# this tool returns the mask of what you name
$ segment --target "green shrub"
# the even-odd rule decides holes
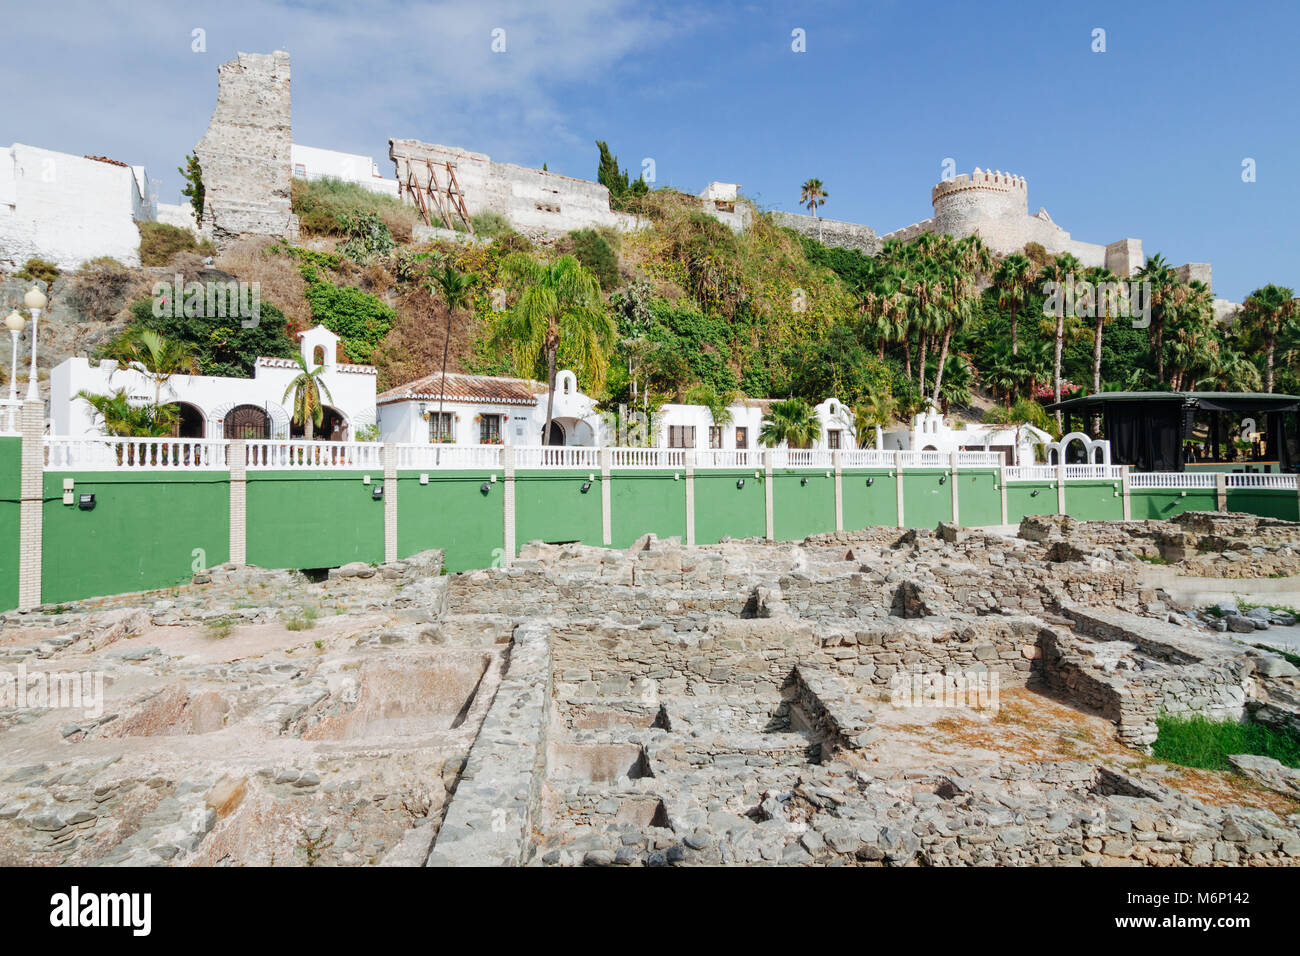
[[[125,298],[132,284],[132,274],[128,268],[112,257],[98,257],[85,262],[70,278],[70,301],[74,308],[85,318],[100,321],[109,321],[125,303]]]
[[[595,275],[603,291],[610,291],[616,287],[619,279],[617,255],[604,236],[592,229],[574,230],[567,235],[565,244],[575,257]]]
[[[41,281],[46,283],[48,288],[61,274],[59,268],[53,263],[43,259],[34,257],[28,259],[23,268],[16,273],[16,277],[28,281]]]
[[[1152,748],[1152,754],[1156,759],[1179,765],[1215,770],[1233,770],[1226,757],[1231,754],[1253,754],[1273,758],[1290,767],[1300,767],[1300,738],[1256,723],[1238,723],[1234,721],[1214,721],[1201,717],[1165,717],[1157,719],[1158,736]]]
[[[362,363],[369,362],[373,353],[388,332],[396,316],[394,310],[375,296],[354,287],[337,285],[321,279],[312,265],[304,265],[300,268],[307,285],[305,295],[314,319],[339,336],[350,361]]]
[[[494,238],[512,230],[510,222],[503,216],[498,213],[489,210],[477,214],[471,217],[471,221],[477,234]]]
[[[347,231],[343,217],[355,218],[368,213],[378,215],[396,240],[409,240],[412,226],[417,220],[416,210],[393,197],[372,191],[359,184],[327,177],[313,180],[293,179],[291,186],[291,198],[292,210],[298,217],[301,232],[306,235],[346,236]]]
[[[185,166],[178,167],[177,171],[181,173],[186,182],[181,194],[190,199],[196,222],[201,221],[203,216],[205,191],[202,179],[201,169],[196,155],[190,154],[185,157]]]
[[[340,255],[358,263],[363,263],[376,256],[384,257],[390,254],[395,245],[392,233],[377,213],[373,212],[355,214],[344,214],[339,218],[347,239],[339,246],[338,251]]]
[[[168,224],[155,222],[141,222],[137,224],[141,237],[139,255],[142,266],[168,266],[176,254],[182,252],[193,252],[204,256],[213,255],[215,250],[211,243],[206,240],[200,242],[190,230]]]
[[[296,354],[297,348],[287,332],[287,322],[283,312],[268,302],[261,302],[259,320],[256,325],[244,327],[239,317],[213,318],[186,318],[183,314],[154,316],[153,299],[147,298],[135,301],[131,307],[131,320],[123,336],[140,329],[151,329],[170,339],[181,342],[194,354],[200,375],[251,377],[258,356],[289,358]],[[110,343],[104,351],[111,351],[114,343]]]

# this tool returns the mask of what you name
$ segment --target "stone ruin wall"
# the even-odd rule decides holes
[[[220,249],[244,235],[266,235],[297,239],[298,222],[291,210],[291,150],[292,144],[289,55],[281,50],[270,54],[241,54],[218,68],[218,98],[209,127],[195,149],[202,173],[206,201],[200,229]]]
[[[881,243],[875,232],[868,226],[810,216],[777,211],[772,213],[774,222],[779,226],[790,228],[803,235],[817,239],[828,247],[855,249],[871,257],[879,252]],[[710,212],[706,203],[705,213]]]
[[[409,139],[390,139],[389,154],[394,163],[402,201],[415,206],[415,201],[407,187],[408,174],[422,187],[429,183],[429,162],[444,192],[450,183],[445,164],[451,162],[470,217],[489,210],[507,218],[515,229],[532,239],[552,239],[573,230],[606,226],[623,231],[639,228],[641,222],[634,216],[610,210],[608,190],[602,185],[554,173],[493,161],[486,154]],[[425,194],[434,226],[442,225],[435,203]]]

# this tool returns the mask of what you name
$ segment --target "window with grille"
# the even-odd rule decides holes
[[[483,415],[480,420],[479,439],[480,444],[501,444],[501,415]]]
[[[454,441],[454,435],[452,427],[453,412],[429,412],[429,435],[430,441],[435,442]]]
[[[695,430],[694,426],[669,426],[669,448],[695,448]]]
[[[712,449],[722,449],[723,428],[719,426],[710,426],[709,431],[709,447]]]
[[[827,434],[829,449],[841,449],[841,430],[829,430]]]
[[[736,437],[736,448],[743,450],[748,448],[747,427],[737,427],[735,431]]]

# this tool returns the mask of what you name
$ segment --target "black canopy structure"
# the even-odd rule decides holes
[[[1112,462],[1131,465],[1137,471],[1184,471],[1186,465],[1231,465],[1276,467],[1279,472],[1292,472],[1296,435],[1296,414],[1300,407],[1299,396],[1259,393],[1205,392],[1104,392],[1048,405],[1047,411],[1062,411],[1068,431],[1088,431],[1090,421],[1101,416],[1103,436],[1110,441]],[[1229,424],[1239,424],[1253,418],[1256,426],[1249,431],[1260,436],[1258,441],[1240,441],[1241,430],[1228,430]],[[1080,416],[1077,429],[1071,427],[1073,417]]]

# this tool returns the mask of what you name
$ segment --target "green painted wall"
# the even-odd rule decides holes
[[[1066,510],[1069,515],[1081,520],[1123,520],[1123,511],[1122,484],[1117,481],[1092,481],[1074,480],[1066,482]]]
[[[1227,506],[1229,511],[1238,512],[1246,512],[1257,515],[1293,521],[1300,519],[1300,499],[1295,491],[1259,489],[1231,489],[1227,489]]]
[[[8,610],[18,606],[18,560],[20,517],[21,473],[21,439],[17,437],[0,438],[0,609]]]
[[[363,484],[363,472],[289,471],[247,472],[247,559],[250,564],[270,568],[329,568],[356,561],[375,563],[384,561],[384,501],[372,499],[372,487],[383,483],[382,471],[369,472],[372,485]]]
[[[612,545],[616,548],[627,548],[645,533],[653,533],[660,538],[680,537],[685,543],[687,533],[686,522],[686,483],[684,471],[660,470],[612,472],[611,481],[611,507]]]
[[[904,526],[908,528],[934,528],[939,522],[952,520],[952,502],[951,487],[946,481],[940,484],[940,478],[947,475],[946,469],[919,469],[914,471],[903,471],[904,499]]]
[[[754,471],[723,472],[710,470],[707,474],[695,473],[695,516],[697,544],[717,543],[722,537],[740,538],[749,537],[763,537],[766,533],[766,513],[764,479],[754,477]],[[744,479],[744,487],[736,488],[737,482]]]
[[[1007,482],[1007,503],[1008,523],[1017,525],[1027,515],[1057,514],[1058,508],[1057,491],[1052,481],[1040,482]],[[1039,492],[1035,498],[1033,491]]]
[[[580,541],[585,544],[598,546],[603,545],[602,494],[599,470],[516,471],[515,489],[516,543],[520,547],[532,540],[552,542]],[[580,487],[590,479],[590,489],[584,494]]]
[[[1001,495],[998,485],[1000,475],[997,470],[960,469],[957,477],[959,496],[958,504],[960,525],[967,527],[976,527],[1002,524]]]
[[[1217,496],[1215,490],[1187,490],[1185,496],[1177,489],[1130,489],[1130,516],[1134,520],[1167,519],[1187,511],[1217,511]]]
[[[846,530],[857,530],[875,526],[897,527],[897,502],[895,480],[887,470],[865,470],[842,471],[843,522]]]
[[[229,482],[226,473],[117,472],[79,473],[46,472],[44,479],[42,578],[42,603],[53,603],[187,583],[195,571],[229,561]],[[94,494],[97,500],[93,510],[62,504],[63,479],[73,478],[75,495]]]
[[[420,485],[418,472],[398,471],[398,557],[403,558],[434,547],[446,550],[444,568],[450,573],[499,565],[504,552],[504,474],[497,471],[497,482],[491,482],[489,471],[428,471],[428,484]],[[490,487],[486,495],[480,490],[485,481]]]
[[[773,473],[773,532],[775,540],[801,540],[810,535],[836,531],[834,472],[828,479],[826,470],[776,469]]]

